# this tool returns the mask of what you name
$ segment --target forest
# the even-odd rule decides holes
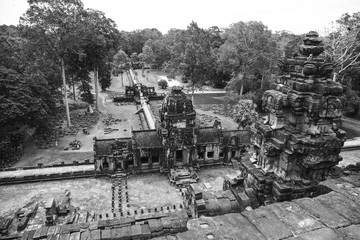
[[[238,98],[247,98],[259,103],[262,95],[276,75],[278,59],[295,55],[302,36],[287,31],[271,32],[265,24],[259,21],[237,22],[223,29],[216,26],[205,29],[191,21],[186,29],[172,29],[164,34],[155,28],[149,29],[141,29],[128,32],[119,30],[114,21],[106,17],[104,12],[93,9],[85,9],[81,0],[62,0],[58,1],[40,0],[28,0],[29,8],[20,18],[18,26],[0,25],[0,126],[0,153],[2,162],[11,155],[20,155],[28,129],[45,128],[54,115],[60,113],[66,116],[67,124],[71,125],[68,102],[72,92],[79,91],[81,95],[81,100],[89,104],[95,104],[93,92],[98,93],[97,80],[102,90],[106,90],[110,86],[112,77],[119,74],[136,63],[152,65],[172,76],[179,76],[193,88],[201,88],[204,84],[219,88],[224,88]],[[323,37],[326,45],[325,54],[337,63],[333,79],[346,86],[343,97],[346,101],[345,114],[352,117],[357,116],[359,111],[360,71],[360,12],[349,15],[345,12],[336,22],[336,26]],[[94,72],[95,89],[92,90],[91,77]]]

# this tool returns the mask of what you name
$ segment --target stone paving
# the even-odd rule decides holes
[[[258,208],[253,210],[213,217],[201,217],[197,219],[189,220],[187,224],[188,231],[176,234],[173,239],[181,240],[200,239],[268,239],[307,240],[321,240],[360,239],[360,174],[335,179],[327,180],[319,185],[330,189],[331,191],[325,194],[312,198],[305,198],[299,199],[289,202],[282,202]],[[165,237],[154,238],[160,240],[170,239]]]

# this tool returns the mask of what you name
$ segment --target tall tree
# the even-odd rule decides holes
[[[83,28],[87,30],[85,38],[85,53],[87,57],[89,64],[92,65],[94,73],[95,95],[96,96],[95,103],[95,107],[98,111],[99,108],[98,103],[98,75],[99,65],[109,62],[109,58],[110,60],[116,52],[119,45],[119,32],[114,21],[106,17],[103,12],[91,9],[87,9],[86,14],[84,20],[84,24]],[[108,69],[104,67],[102,72],[106,75]],[[107,75],[102,78],[106,79]]]
[[[250,74],[251,76],[257,71],[264,73],[274,61],[272,59],[273,55],[276,54],[276,45],[272,38],[271,33],[263,23],[254,21],[248,22],[240,22],[233,24],[225,30],[224,36],[225,40],[224,44],[220,46],[217,60],[219,68],[226,72],[231,73],[233,77],[231,86],[238,88],[232,90],[235,90],[241,95],[243,94],[244,84],[248,79]]]
[[[341,18],[336,21],[337,25],[333,31],[326,37],[328,47],[326,49],[325,53],[332,59],[337,63],[337,65],[335,73],[334,78],[339,74],[343,77],[343,73],[351,68],[360,67],[360,12],[358,12],[351,15],[347,13],[342,15]]]
[[[123,73],[129,68],[130,60],[126,53],[124,51],[120,50],[115,54],[115,55],[113,59],[112,66],[114,75],[116,76],[119,74],[121,74],[121,78],[122,86],[124,86],[123,77]]]
[[[80,51],[80,45],[82,42],[82,35],[79,31],[79,24],[83,16],[83,3],[79,0],[28,0],[29,8],[20,20],[20,25],[27,31],[27,35],[36,47],[43,49],[43,51],[47,51],[47,53],[56,57],[61,68],[64,99],[67,119],[67,126],[71,125],[69,110],[67,96],[67,90],[65,70],[65,60],[68,54],[75,52]]]

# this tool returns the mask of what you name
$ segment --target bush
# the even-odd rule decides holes
[[[163,79],[158,82],[158,86],[162,89],[166,89],[168,86],[168,82],[165,80]]]

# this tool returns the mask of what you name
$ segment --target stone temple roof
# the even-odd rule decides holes
[[[239,140],[239,144],[245,143],[245,144],[250,142],[250,132],[247,130],[231,130],[229,131],[222,131],[223,140],[223,144],[230,144],[230,141],[233,136],[236,136]]]
[[[133,138],[135,145],[134,147],[141,148],[147,148],[158,147],[162,147],[162,141],[156,130],[142,130],[140,131],[133,131]]]
[[[111,145],[114,141],[114,139],[107,139],[103,140],[97,140],[95,143],[94,150],[96,151],[96,155],[111,155]]]
[[[197,140],[197,144],[218,143],[220,143],[221,134],[221,130],[220,130],[216,128],[210,127],[208,128],[200,128],[198,133]]]

